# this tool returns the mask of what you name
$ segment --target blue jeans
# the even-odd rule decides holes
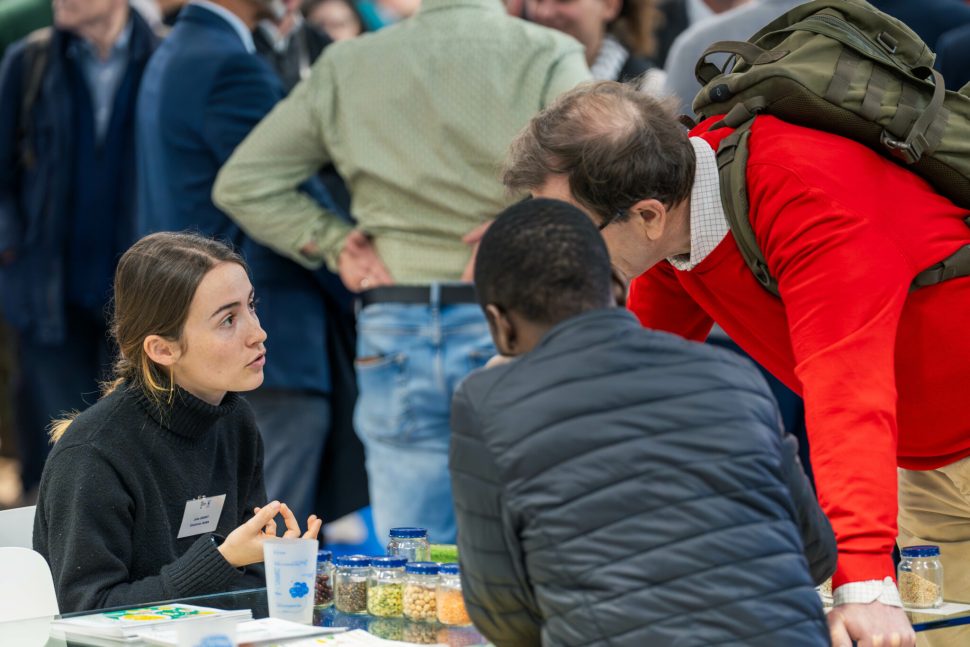
[[[323,394],[279,389],[259,389],[245,396],[253,409],[264,444],[264,457],[263,472],[268,501],[277,500],[285,503],[293,510],[302,530],[306,531],[306,521],[309,515],[316,513],[315,504],[320,467],[325,445],[331,429],[331,410],[329,397]]]
[[[376,531],[381,542],[387,542],[389,528],[400,526],[427,527],[432,543],[454,543],[456,532],[448,466],[450,402],[457,384],[472,370],[482,367],[495,352],[482,310],[475,304],[454,305],[378,303],[365,307],[358,317],[358,343],[356,369],[359,392],[354,418],[356,430],[365,447],[370,496]]]

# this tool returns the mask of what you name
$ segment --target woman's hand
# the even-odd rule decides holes
[[[288,505],[274,501],[261,508],[254,508],[254,516],[229,534],[218,549],[229,564],[236,568],[263,562],[263,545],[266,539],[275,538],[277,529],[275,518],[277,514],[282,514],[286,530],[283,535],[284,538],[295,538],[316,539],[322,526],[322,519],[312,515],[307,519],[307,530],[302,535],[298,522]]]
[[[228,563],[234,567],[238,568],[263,561],[263,544],[267,538],[276,536],[276,525],[274,519],[281,509],[281,505],[279,501],[274,501],[261,508],[256,508],[254,516],[231,532],[218,549]]]
[[[289,507],[285,503],[281,505],[281,511],[286,529],[283,535],[284,538],[301,538],[299,525],[294,515]],[[322,526],[322,520],[315,515],[310,515],[307,521],[307,531],[301,535],[303,539],[316,539]]]

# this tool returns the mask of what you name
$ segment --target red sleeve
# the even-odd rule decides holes
[[[704,341],[713,326],[713,320],[689,295],[681,285],[669,263],[662,261],[636,279],[631,284],[627,302],[627,306],[638,318],[644,327],[673,333],[695,341]]]
[[[780,294],[785,307],[796,365],[795,372],[802,385],[812,460],[820,503],[830,519],[837,538],[839,555],[834,585],[895,575],[890,555],[896,536],[897,488],[896,461],[896,396],[894,357],[897,326],[915,269],[879,226],[878,218],[851,212],[786,169],[767,163],[748,167],[748,185],[755,229],[773,275],[778,278]]]

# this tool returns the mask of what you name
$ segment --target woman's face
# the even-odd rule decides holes
[[[312,24],[321,29],[335,41],[351,39],[359,35],[362,31],[362,26],[356,15],[344,0],[329,0],[316,6],[308,16],[308,21]]]
[[[598,47],[604,33],[607,22],[615,19],[619,9],[619,3],[614,0],[526,0],[526,9],[528,18],[539,24],[564,32],[574,37],[588,49]]]
[[[172,367],[175,383],[197,397],[213,405],[218,405],[228,391],[243,392],[255,389],[262,384],[266,350],[264,345],[267,335],[261,327],[255,311],[254,291],[246,271],[236,263],[224,262],[209,270],[198,286],[192,300]]]

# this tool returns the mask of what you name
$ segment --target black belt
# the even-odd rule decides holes
[[[432,286],[385,286],[372,289],[360,294],[361,307],[365,307],[372,304],[383,303],[431,304]],[[443,305],[464,304],[473,304],[478,302],[473,285],[467,284],[460,285],[438,285],[439,295],[439,304]]]

